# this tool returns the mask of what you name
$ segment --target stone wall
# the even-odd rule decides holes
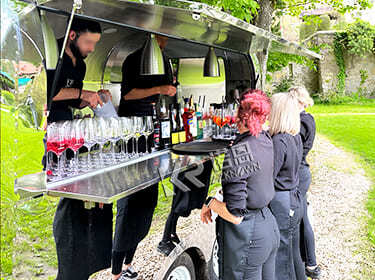
[[[337,75],[339,71],[333,51],[332,47],[328,47],[321,50],[323,58],[318,61],[318,71],[312,71],[307,67],[293,63],[292,66],[288,66],[281,70],[272,74],[273,80],[267,85],[267,90],[270,91],[284,79],[292,76],[296,85],[303,85],[312,93],[320,92],[322,95],[327,94],[332,91],[336,91],[338,82]],[[368,96],[375,96],[375,55],[370,53],[367,57],[362,57],[350,54],[345,49],[344,56],[346,75],[345,83],[346,87],[345,94],[350,95],[360,91]],[[333,47],[333,45],[335,31],[321,31],[314,34],[309,40],[311,42],[316,45],[326,44]],[[361,71],[367,74],[368,77],[361,86]]]

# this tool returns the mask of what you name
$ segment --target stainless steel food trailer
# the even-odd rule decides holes
[[[294,43],[283,39],[205,4],[186,1],[165,0],[155,1],[92,0],[74,1],[26,1],[2,0],[1,69],[2,87],[12,94],[11,102],[4,101],[6,96],[2,96],[2,109],[15,116],[15,140],[6,151],[15,159],[11,164],[16,176],[15,191],[21,198],[34,197],[44,194],[53,196],[73,198],[87,201],[88,208],[92,202],[110,203],[136,192],[170,176],[175,171],[181,171],[212,158],[206,155],[177,155],[168,150],[160,151],[123,163],[53,182],[48,182],[40,162],[42,155],[38,158],[33,157],[33,152],[25,148],[31,144],[44,150],[41,137],[44,133],[41,125],[47,101],[46,69],[55,69],[58,55],[56,39],[64,36],[67,18],[78,8],[75,16],[100,22],[103,30],[102,37],[95,50],[86,60],[87,70],[85,80],[91,83],[84,85],[97,89],[104,87],[111,91],[115,105],[120,101],[121,64],[129,53],[143,45],[148,33],[160,34],[170,38],[165,53],[171,58],[179,59],[179,64],[188,63],[193,58],[202,64],[209,47],[213,47],[223,66],[223,83],[215,88],[204,83],[192,89],[182,86],[182,95],[185,91],[194,91],[215,97],[229,95],[237,88],[256,87],[257,74],[255,53],[264,51],[271,41],[271,51],[275,51],[297,54],[319,59],[319,55]],[[217,267],[215,260],[214,227],[203,225],[191,237],[186,239],[160,266],[154,274],[154,279],[216,279]],[[182,256],[191,258],[196,268],[193,276],[190,271],[183,268]],[[27,170],[19,163],[30,162]]]

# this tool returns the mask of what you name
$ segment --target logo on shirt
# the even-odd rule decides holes
[[[75,81],[71,79],[67,79],[66,85],[65,88],[71,88],[73,86],[74,82]]]
[[[260,170],[259,162],[254,160],[254,156],[248,143],[241,143],[233,146],[229,151],[223,163],[223,179],[228,181],[237,178],[241,178],[250,176],[254,172]]]

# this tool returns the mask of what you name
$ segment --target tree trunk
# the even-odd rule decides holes
[[[257,16],[255,20],[255,25],[260,28],[270,31],[271,29],[273,9],[274,9],[273,0],[259,0],[258,2],[260,7]],[[256,54],[259,61],[260,69],[260,80],[258,80],[258,86],[261,90],[265,90],[267,67],[268,53],[270,45],[270,41],[262,52],[260,49]]]

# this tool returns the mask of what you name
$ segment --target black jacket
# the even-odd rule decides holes
[[[273,136],[272,138],[274,146],[274,170],[275,186],[276,190],[282,191],[291,190],[295,189],[299,183],[298,171],[301,163],[302,157],[302,143],[300,135],[293,136],[290,134],[284,133],[280,133]]]
[[[300,135],[302,140],[303,146],[302,164],[308,166],[308,164],[306,160],[306,158],[310,150],[312,149],[315,137],[316,132],[316,128],[315,121],[312,115],[309,114],[304,111],[300,113],[301,122]]]
[[[248,132],[238,136],[233,145],[226,154],[223,166],[222,181],[224,201],[229,211],[236,216],[241,216],[245,215],[247,209],[259,209],[267,206],[274,196],[273,167],[273,145],[272,140],[268,133],[263,131],[258,137],[252,136]]]

